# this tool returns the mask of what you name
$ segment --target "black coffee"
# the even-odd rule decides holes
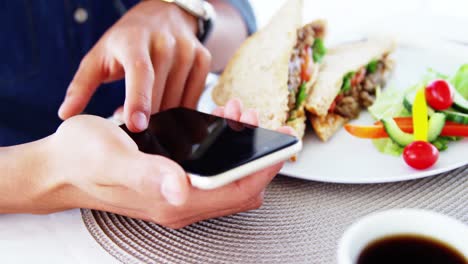
[[[414,264],[418,263],[425,264],[468,264],[468,261],[462,254],[452,247],[441,242],[427,237],[414,235],[398,235],[394,236],[391,236],[380,239],[368,245],[361,253],[356,264],[385,264],[389,263],[396,264],[404,264],[409,263]]]

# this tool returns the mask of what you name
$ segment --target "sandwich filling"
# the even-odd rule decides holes
[[[297,35],[297,41],[291,56],[289,66],[288,91],[289,91],[288,104],[289,111],[288,122],[293,122],[296,118],[306,115],[302,109],[307,97],[309,82],[315,79],[318,71],[319,64],[322,60],[326,52],[322,38],[320,38],[324,33],[322,28],[316,24],[312,23],[306,25],[298,30]]]
[[[393,67],[393,62],[388,57],[388,55],[384,55],[381,59],[372,61],[365,67],[363,67],[355,72],[350,72],[343,77],[343,83],[340,92],[332,104],[329,109],[329,113],[334,113],[349,119],[354,119],[358,117],[361,110],[369,107],[374,103],[376,94],[377,87],[381,87],[385,86],[386,81]]]

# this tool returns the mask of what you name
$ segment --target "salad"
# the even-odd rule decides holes
[[[402,156],[407,164],[416,169],[425,169],[431,167],[438,160],[439,152],[447,149],[450,142],[457,141],[468,136],[468,64],[464,64],[452,77],[429,70],[427,75],[417,84],[404,91],[389,89],[382,93],[378,91],[375,103],[368,109],[372,116],[377,120],[374,124],[365,126],[349,124],[345,125],[345,129],[353,136],[366,139],[372,139],[375,147],[382,153],[397,156]]]

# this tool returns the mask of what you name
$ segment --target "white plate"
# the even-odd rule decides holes
[[[419,171],[409,168],[401,157],[395,157],[383,154],[377,151],[370,140],[359,139],[350,135],[344,130],[339,131],[329,142],[325,143],[320,142],[309,128],[304,139],[304,148],[295,163],[289,162],[282,169],[281,174],[302,179],[326,182],[345,183],[375,183],[392,182],[415,179],[439,174],[468,164],[468,139],[450,144],[449,149],[441,153],[438,161],[435,166],[427,170]],[[408,37],[399,40],[399,47],[393,56],[397,63],[395,71],[387,87],[394,87],[400,89],[405,89],[419,81],[429,67],[446,74],[453,74],[461,64],[468,63],[468,47],[433,39],[412,39]],[[211,112],[215,106],[211,98],[211,86],[202,96],[199,106],[200,111]],[[358,124],[372,124],[373,120],[366,111],[360,118],[352,122]]]

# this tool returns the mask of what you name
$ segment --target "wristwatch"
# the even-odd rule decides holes
[[[197,32],[197,37],[200,42],[204,43],[208,38],[213,28],[214,24],[215,16],[216,16],[215,11],[212,5],[206,1],[200,0],[160,0],[162,1],[175,4],[184,10],[197,18],[198,29]]]

